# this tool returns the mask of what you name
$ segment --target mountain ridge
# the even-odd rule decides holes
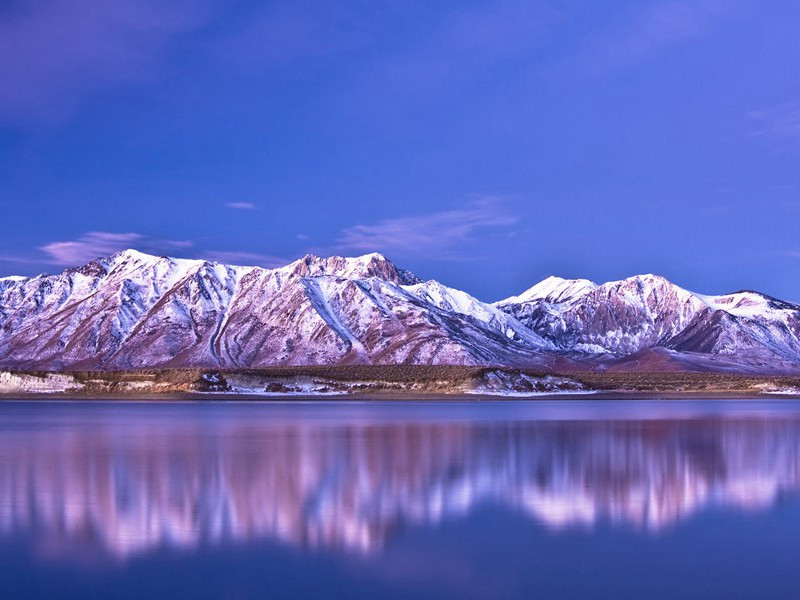
[[[128,249],[52,275],[0,278],[0,368],[61,370],[70,368],[119,369],[187,367],[234,368],[280,365],[345,364],[437,364],[553,367],[558,364],[592,369],[613,367],[640,353],[658,350],[658,365],[673,358],[676,365],[696,365],[698,370],[719,368],[779,372],[800,371],[800,306],[750,290],[715,296],[692,293],[658,275],[647,274],[599,284],[583,279],[547,278],[518,295],[490,304],[435,280],[423,281],[377,252],[354,257],[308,255],[279,268],[230,265],[213,261],[159,257]]]

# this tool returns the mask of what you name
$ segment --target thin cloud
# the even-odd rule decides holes
[[[518,217],[509,213],[507,207],[503,202],[493,199],[483,199],[468,203],[464,208],[432,213],[425,215],[387,219],[371,225],[358,225],[342,230],[336,241],[339,249],[371,252],[377,250],[391,252],[398,255],[421,255],[434,256],[441,259],[459,259],[465,257],[460,253],[466,245],[476,242],[476,234],[482,230],[512,227],[519,221]]]
[[[290,262],[286,257],[241,251],[195,249],[193,242],[186,240],[166,240],[153,238],[143,234],[131,232],[123,233],[94,231],[85,234],[73,240],[51,242],[37,248],[40,254],[0,255],[0,262],[19,264],[66,266],[82,265],[98,258],[105,257],[126,249],[134,248],[146,253],[158,255],[179,256],[185,258],[194,258],[231,264],[250,265],[272,268],[286,265]]]
[[[153,251],[162,252],[190,248],[193,242],[176,240],[155,240],[138,233],[89,232],[74,240],[52,242],[38,248],[47,256],[40,262],[44,264],[65,265],[78,265],[130,248],[135,247],[145,251]]]
[[[257,205],[253,203],[249,202],[232,202],[224,204],[228,208],[239,210],[257,210]]]

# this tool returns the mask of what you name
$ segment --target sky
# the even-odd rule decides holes
[[[8,0],[0,4],[0,275],[53,273],[129,247],[156,254],[268,266],[282,265],[306,254],[351,256],[379,251],[403,267],[490,301],[517,294],[549,275],[607,281],[652,271],[701,294],[751,289],[800,302],[800,5],[795,0],[523,0],[422,2],[413,0],[292,1],[202,0]]]

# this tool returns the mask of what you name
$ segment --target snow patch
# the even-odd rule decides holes
[[[509,397],[531,397],[543,395],[572,393],[576,394],[587,393],[584,385],[569,378],[549,375],[541,376],[534,376],[518,372],[496,370],[484,373],[467,393],[473,394],[490,395]]]
[[[598,287],[597,283],[584,279],[566,279],[554,276],[550,276],[517,296],[510,297],[495,303],[495,305],[517,304],[540,300],[546,300],[550,302],[561,302],[567,299],[573,300],[590,292]]]
[[[762,394],[783,395],[800,396],[800,387],[788,385],[780,385],[773,383],[762,383],[755,386]]]
[[[41,376],[37,375],[8,372],[0,372],[0,393],[6,394],[21,393],[54,393],[78,391],[83,387],[72,376],[64,374],[52,373],[48,373]]]

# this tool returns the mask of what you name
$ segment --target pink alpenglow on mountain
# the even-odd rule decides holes
[[[620,363],[635,368],[662,368],[666,363],[684,368],[774,372],[800,370],[800,307],[750,291],[712,297],[692,293],[652,274],[599,285],[586,280],[547,279],[519,295],[490,305],[435,281],[425,282],[376,253],[354,258],[308,256],[278,269],[226,265],[213,262],[158,257],[127,250],[53,276],[0,278],[0,369],[129,369],[159,367],[231,368],[323,364],[437,364],[596,368]]]

